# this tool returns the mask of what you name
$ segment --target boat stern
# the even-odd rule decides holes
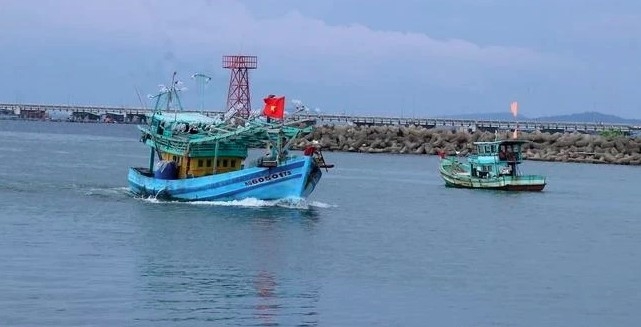
[[[133,194],[139,196],[145,196],[162,197],[166,195],[165,191],[167,188],[166,181],[154,178],[153,173],[146,168],[136,167],[130,167],[128,173],[128,177],[129,191]]]

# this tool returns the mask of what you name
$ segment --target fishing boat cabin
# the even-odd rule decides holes
[[[523,145],[528,141],[520,140],[503,140],[505,141],[483,142],[474,142],[475,154],[467,158],[470,165],[470,172],[473,177],[483,178],[487,178],[503,176],[518,176],[517,165],[521,163],[523,158],[522,153]]]
[[[213,141],[206,138],[221,124],[218,120],[203,115],[190,113],[166,113],[153,115],[149,127],[142,127],[143,137],[142,141],[152,148],[150,156],[150,170],[153,170],[154,157],[163,162],[172,162],[175,168],[168,171],[174,176],[162,176],[168,179],[184,179],[229,172],[242,169],[249,149],[243,144],[224,139]]]

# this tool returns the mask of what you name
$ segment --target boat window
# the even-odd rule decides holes
[[[206,167],[211,167],[212,165],[212,161],[211,159],[207,159],[206,162]]]
[[[221,160],[219,159],[217,159],[216,164],[217,167],[220,167],[221,165]]]
[[[227,159],[223,159],[223,167],[227,167],[228,166],[228,162]]]
[[[177,161],[177,157],[174,155],[173,157],[172,155],[172,159],[175,163]]]
[[[230,165],[231,167],[235,167],[236,165],[236,159],[231,159],[230,161]]]
[[[204,160],[200,159],[198,161],[198,167],[203,167],[203,161]]]

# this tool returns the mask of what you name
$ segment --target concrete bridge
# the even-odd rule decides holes
[[[548,132],[570,132],[575,131],[587,133],[592,133],[609,130],[619,131],[627,134],[641,132],[641,126],[622,124],[591,122],[567,122],[533,121],[481,120],[442,118],[415,118],[364,116],[316,114],[297,114],[293,117],[300,118],[316,119],[317,123],[367,125],[414,125],[432,128],[448,128],[474,130],[478,129],[490,131],[501,130],[511,130],[518,127],[519,130],[526,131],[538,130]],[[61,112],[67,113],[72,121],[91,121],[133,123],[142,123],[146,122],[146,116],[151,110],[146,108],[124,107],[94,106],[25,104],[6,104],[0,103],[0,115],[12,115],[18,118],[27,119],[47,119],[50,113]],[[212,117],[225,113],[221,111],[205,111],[202,113]],[[190,112],[198,112],[193,110],[186,110]]]
[[[11,113],[16,116],[23,119],[46,119],[53,113],[66,113],[71,121],[87,121],[94,122],[98,121],[132,123],[145,122],[146,116],[151,110],[146,108],[124,107],[96,106],[34,104],[18,104],[14,103],[8,104],[4,103],[0,103],[0,113]]]
[[[486,120],[460,119],[444,118],[410,118],[388,117],[370,117],[343,115],[296,115],[301,118],[315,118],[317,121],[331,123],[344,123],[358,125],[403,125],[407,126],[411,125],[422,126],[429,128],[452,128],[456,129],[496,131],[497,130],[513,130],[516,128],[521,131],[532,131],[539,130],[545,132],[576,132],[592,133],[609,130],[619,131],[628,134],[641,131],[641,126],[636,126],[625,124],[590,122],[558,122],[546,121]]]

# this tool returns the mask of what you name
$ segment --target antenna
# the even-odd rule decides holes
[[[172,103],[175,99],[178,107],[174,106],[174,119],[177,120],[177,113],[178,109],[183,110],[182,105],[180,99],[178,95],[178,91],[183,91],[188,88],[182,86],[182,82],[176,79],[177,72],[172,73],[172,79],[169,87],[163,86],[165,85],[160,85],[162,91],[158,95],[157,101],[160,101],[161,96],[166,94],[167,99],[166,106],[165,104],[166,112],[170,110]]]

